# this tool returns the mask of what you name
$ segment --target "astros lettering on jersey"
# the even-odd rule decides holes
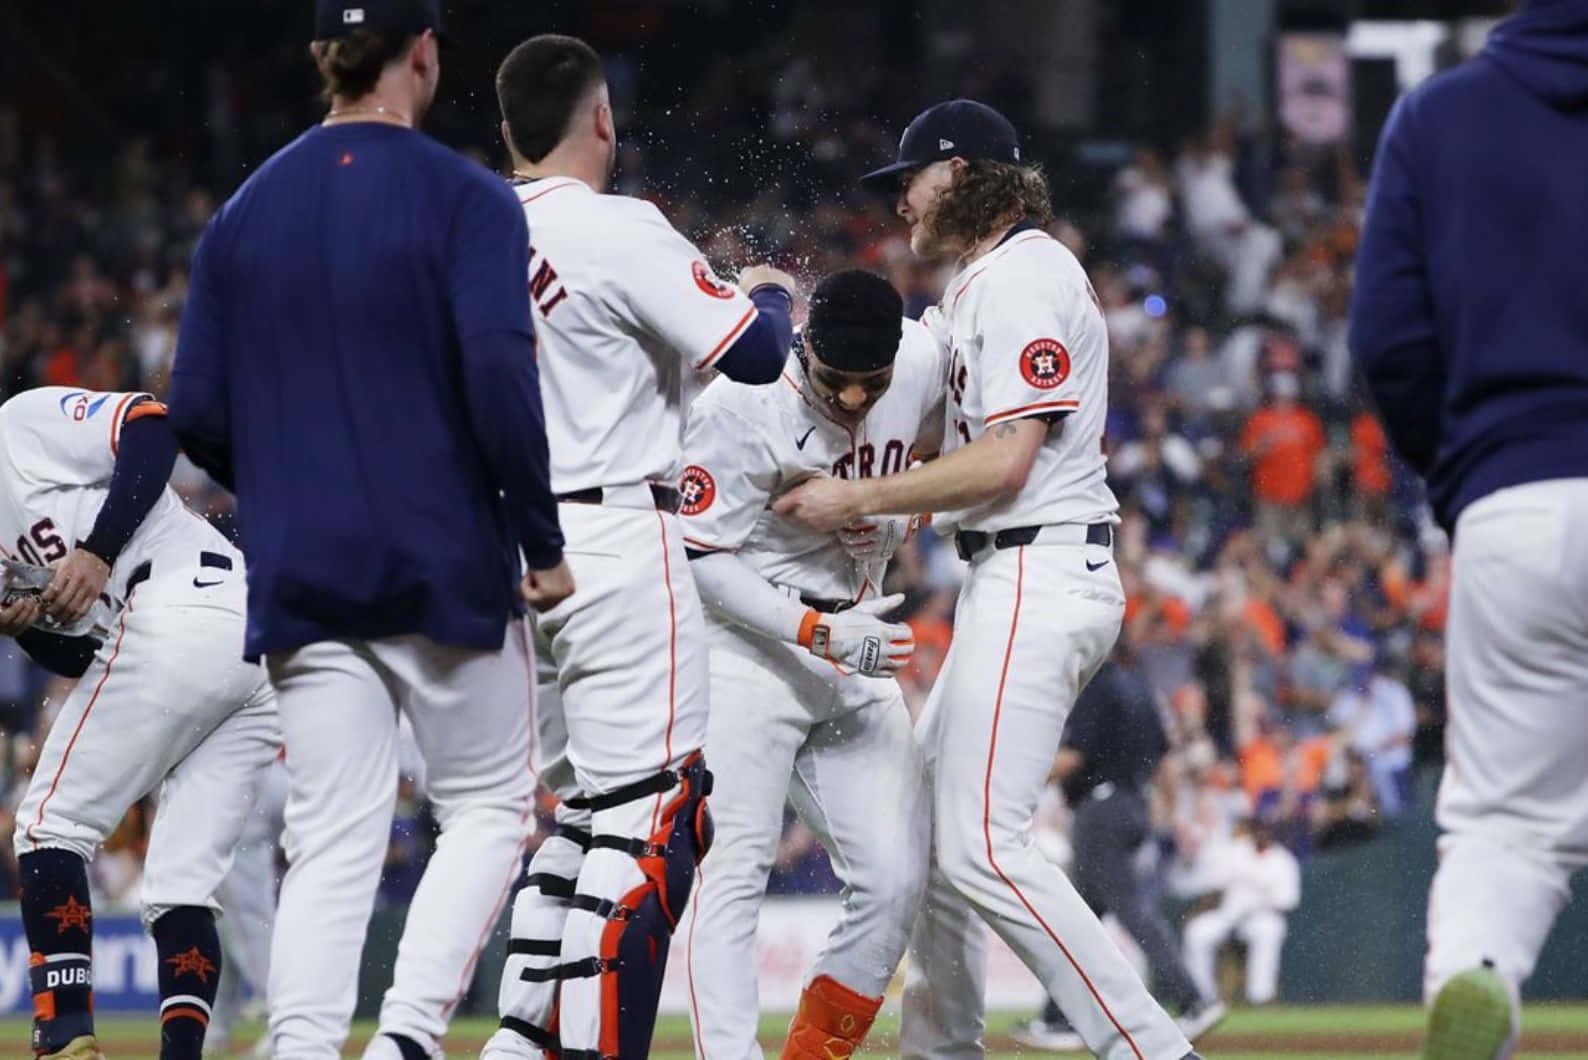
[[[825,599],[855,598],[879,588],[884,563],[862,564],[850,557],[833,534],[816,532],[769,509],[770,498],[816,474],[863,479],[905,470],[912,453],[937,449],[945,367],[943,350],[921,324],[905,320],[893,383],[859,424],[850,428],[824,415],[804,389],[799,361],[791,355],[781,382],[767,387],[749,387],[721,378],[709,385],[691,408],[685,446],[688,463],[681,477],[686,545],[698,550],[736,550],[765,580]]]

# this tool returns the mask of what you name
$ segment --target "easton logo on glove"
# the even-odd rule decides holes
[[[805,613],[798,629],[796,642],[819,658],[829,661],[843,671],[874,677],[890,677],[907,663],[914,647],[913,633],[908,625],[883,621],[879,616],[899,606],[903,599],[902,593],[861,602],[843,611],[825,613],[812,609]]]

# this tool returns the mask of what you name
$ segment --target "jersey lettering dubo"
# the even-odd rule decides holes
[[[753,322],[757,310],[746,294],[716,277],[698,250],[671,226],[653,204],[630,197],[597,193],[581,180],[558,177],[522,183],[516,189],[529,224],[531,255],[529,283],[538,343],[538,365],[550,455],[551,484],[555,493],[649,481],[673,482],[679,472],[682,423],[681,386],[685,365],[700,371],[712,365]]]
[[[885,563],[862,563],[849,556],[832,533],[819,533],[770,510],[775,497],[810,477],[826,474],[844,478],[873,477],[905,471],[913,453],[935,450],[941,435],[946,353],[921,324],[905,319],[892,383],[859,425],[850,428],[826,416],[805,386],[798,358],[791,355],[780,382],[767,387],[750,387],[720,377],[706,388],[690,409],[684,448],[687,465],[680,479],[686,545],[697,550],[734,550],[767,581],[822,599],[857,599],[879,592]]]
[[[941,301],[922,320],[949,349],[947,416],[943,453],[966,445],[999,425],[1027,417],[1063,414],[1038,453],[1024,487],[1011,496],[968,509],[934,514],[934,528],[943,534],[959,529],[991,532],[1018,526],[1115,521],[1118,503],[1107,485],[1102,443],[1107,411],[1108,344],[1104,318],[1083,268],[1068,249],[1039,229],[1024,229],[961,271],[949,282]]]
[[[22,392],[0,406],[0,490],[0,554],[35,565],[48,565],[65,557],[92,529],[109,489],[123,424],[148,394],[92,391],[65,387],[43,387]],[[117,559],[107,582],[107,592],[120,593],[130,572],[168,546],[217,549],[229,552],[231,547],[217,531],[186,507],[168,484]]]

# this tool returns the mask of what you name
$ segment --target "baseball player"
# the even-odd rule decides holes
[[[1424,990],[1432,1009],[1423,1055],[1433,1060],[1506,1055],[1514,1046],[1521,1016],[1517,997],[1570,893],[1572,876],[1588,865],[1588,625],[1588,556],[1575,539],[1588,517],[1588,324],[1581,293],[1581,248],[1588,243],[1588,202],[1581,179],[1588,152],[1588,0],[1524,0],[1517,14],[1495,28],[1479,56],[1428,81],[1395,105],[1378,148],[1357,263],[1348,341],[1398,455],[1425,479],[1435,518],[1453,537],[1448,641],[1446,763],[1438,795],[1439,863],[1429,895]]]
[[[265,657],[287,740],[286,862],[269,961],[270,1049],[276,1060],[327,1060],[340,1054],[355,1006],[360,956],[388,845],[399,774],[399,714],[411,721],[441,833],[410,904],[369,1060],[432,1059],[519,869],[532,824],[532,666],[523,610],[550,607],[574,591],[550,487],[528,291],[529,239],[515,197],[498,178],[415,129],[435,94],[439,72],[439,0],[319,0],[312,48],[331,106],[324,120],[270,158],[215,214],[196,247],[172,371],[171,416],[192,461],[236,492],[240,533],[250,552],[247,654]]]
[[[849,1056],[865,1037],[909,940],[925,885],[929,830],[921,759],[895,673],[914,646],[910,629],[879,617],[903,598],[877,596],[889,557],[905,537],[908,519],[875,518],[837,535],[811,531],[770,511],[771,499],[813,473],[865,478],[902,471],[914,454],[936,451],[941,439],[944,352],[920,324],[902,319],[903,301],[886,279],[854,269],[826,276],[812,293],[808,320],[778,387],[748,387],[719,378],[690,409],[683,478],[685,540],[708,613],[712,704],[706,748],[716,774],[714,850],[706,860],[688,928],[691,1010],[698,1056],[718,1060],[760,1058],[754,941],[760,906],[779,839],[786,798],[827,846],[843,886],[843,914],[807,982],[782,1055],[817,1060]]]
[[[820,530],[835,530],[866,516],[928,511],[970,566],[958,602],[953,643],[918,723],[933,791],[933,866],[906,987],[901,1047],[905,1056],[979,1056],[983,1016],[984,935],[972,919],[978,913],[1032,970],[1094,1053],[1112,1060],[1179,1060],[1191,1051],[1185,1036],[1151,997],[1068,880],[1030,843],[1028,827],[1057,750],[1066,713],[1117,637],[1125,602],[1110,550],[1117,503],[1105,484],[1101,441],[1106,405],[1107,342],[1103,318],[1080,264],[1039,226],[1051,217],[1047,187],[1039,172],[1021,165],[1015,130],[997,111],[969,100],[954,100],[926,110],[905,130],[897,162],[868,176],[867,183],[899,186],[898,212],[910,225],[911,248],[922,257],[955,260],[960,268],[927,322],[950,354],[943,456],[917,469],[870,479],[816,478],[779,497],[773,509]]]
[[[33,1049],[41,1057],[86,1060],[99,1057],[92,1012],[92,918],[86,864],[135,801],[162,784],[139,905],[159,953],[162,1060],[196,1060],[201,1051],[222,957],[215,921],[215,892],[226,875],[247,814],[255,777],[266,769],[281,745],[273,695],[260,666],[242,662],[245,587],[243,558],[216,529],[183,506],[168,483],[177,447],[164,407],[144,393],[97,393],[53,387],[23,392],[0,408],[0,556],[33,564],[55,564],[54,578],[40,596],[17,595],[0,608],[0,627],[43,665],[78,680],[52,726],[17,814],[14,844],[19,857],[22,917],[28,941],[34,1006]],[[116,615],[103,635],[61,636],[79,629],[92,608]]]
[[[511,944],[500,991],[502,1026],[485,1047],[488,1056],[527,1056],[548,1049],[568,1060],[644,1057],[649,1049],[669,942],[710,839],[705,762],[707,691],[704,621],[677,520],[682,374],[687,366],[717,368],[731,378],[756,384],[776,381],[789,352],[792,280],[769,267],[746,270],[739,290],[719,280],[694,248],[649,203],[605,193],[617,146],[599,57],[583,41],[549,34],[526,40],[506,57],[496,77],[503,127],[532,241],[528,283],[540,345],[553,489],[573,548],[568,557],[579,591],[533,621],[543,672],[535,755],[541,781],[562,798],[559,832],[540,846],[514,904]]]

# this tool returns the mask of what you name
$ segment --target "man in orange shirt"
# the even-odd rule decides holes
[[[1253,493],[1259,531],[1267,542],[1277,538],[1296,542],[1311,530],[1310,506],[1319,459],[1327,447],[1321,420],[1310,410],[1297,403],[1299,384],[1294,373],[1277,373],[1269,379],[1270,402],[1249,417],[1240,440],[1240,450],[1251,464]]]

